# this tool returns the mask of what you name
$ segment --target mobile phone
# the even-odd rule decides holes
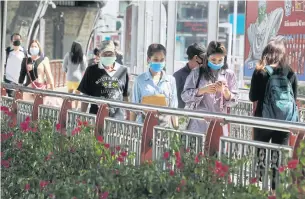
[[[226,83],[223,81],[217,81],[216,84],[220,84],[220,83],[224,85]]]

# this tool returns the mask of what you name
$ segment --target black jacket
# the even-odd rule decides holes
[[[258,70],[256,69],[253,74],[251,81],[251,86],[249,95],[249,99],[253,102],[257,102],[257,107],[254,116],[261,117],[262,117],[262,111],[264,98],[267,84],[269,77],[268,73],[264,70]],[[288,74],[287,77],[290,81],[292,85],[292,87],[294,94],[296,100],[297,96],[297,77],[294,72],[290,67],[286,67],[284,68],[274,69],[274,74]]]

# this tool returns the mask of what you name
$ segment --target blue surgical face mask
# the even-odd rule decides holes
[[[209,61],[208,62],[208,67],[209,67],[213,70],[218,70],[222,68],[224,64],[224,62],[223,62],[219,64],[215,64]]]
[[[108,67],[114,64],[116,59],[116,57],[101,57],[100,60],[100,62],[103,66]]]
[[[160,72],[164,69],[165,65],[165,62],[150,62],[150,68],[155,72]]]
[[[30,49],[30,54],[35,56],[39,54],[39,48],[33,47],[31,48]]]

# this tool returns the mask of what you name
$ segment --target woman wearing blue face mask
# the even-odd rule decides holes
[[[129,80],[128,75],[127,68],[115,62],[116,59],[114,42],[106,40],[101,43],[100,54],[100,58],[99,63],[88,67],[83,77],[77,90],[84,94],[89,96],[100,97],[106,99],[116,100],[123,101],[128,101],[128,86]],[[114,117],[120,119],[124,119],[125,115],[122,109],[112,107],[109,111],[110,117]],[[91,104],[89,113],[96,114],[98,111],[98,106],[95,104]],[[86,112],[88,104],[82,102],[82,111]]]
[[[163,45],[159,44],[151,44],[148,49],[147,53],[148,71],[140,75],[135,79],[133,87],[132,96],[132,103],[144,103],[143,100],[145,97],[156,96],[160,96],[160,102],[162,98],[166,100],[164,106],[175,108],[179,107],[178,106],[177,94],[176,87],[176,83],[174,77],[166,74],[164,70],[165,66],[166,49]],[[167,126],[172,123],[175,128],[177,125],[177,118],[172,118],[165,116],[160,116],[160,125]],[[139,113],[140,114],[131,113],[131,119],[139,122],[143,122],[144,115]],[[157,102],[155,105],[162,104]]]
[[[182,99],[186,104],[187,107],[196,110],[200,110],[212,112],[222,112],[226,113],[226,107],[230,104],[232,105],[237,103],[238,96],[237,93],[237,84],[236,77],[233,71],[228,69],[228,66],[226,62],[226,49],[220,42],[212,41],[209,45],[207,49],[207,61],[200,67],[193,70],[188,77],[185,84],[184,90],[181,95]],[[205,121],[201,120],[190,120],[187,129],[196,132],[205,133],[208,127],[208,125]]]
[[[34,40],[30,42],[30,43],[28,51],[30,55],[30,57],[28,57],[24,58],[21,65],[21,69],[19,79],[19,84],[23,84],[25,77],[27,77],[27,80],[25,86],[31,86],[32,88],[39,89],[45,89],[49,87],[52,90],[54,90],[54,82],[53,77],[50,66],[49,60],[47,57],[43,57],[42,53],[43,53],[42,49],[39,42],[36,40]]]

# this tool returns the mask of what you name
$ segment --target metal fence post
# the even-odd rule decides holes
[[[158,115],[157,111],[148,111],[146,115],[143,127],[142,137],[141,150],[141,163],[143,163],[147,160],[151,160],[153,152],[152,151],[153,132],[153,130],[154,126],[158,125]]]

